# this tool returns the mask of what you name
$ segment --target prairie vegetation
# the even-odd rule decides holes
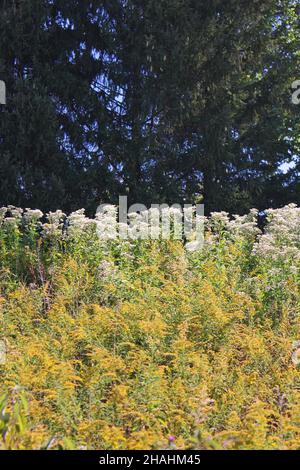
[[[159,449],[164,448],[193,449],[298,449],[300,445],[300,320],[299,288],[300,246],[300,209],[291,204],[281,209],[266,211],[267,219],[262,232],[258,227],[256,211],[230,219],[226,213],[213,213],[205,222],[205,241],[203,249],[190,252],[181,240],[121,240],[99,239],[94,221],[87,219],[81,210],[66,217],[59,211],[49,214],[47,222],[39,211],[24,211],[12,207],[0,209],[0,339],[6,350],[6,358],[0,365],[1,394],[0,407],[0,449]]]

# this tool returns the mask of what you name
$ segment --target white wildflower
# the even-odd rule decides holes
[[[27,224],[32,223],[36,223],[37,221],[43,217],[43,212],[39,210],[33,210],[29,208],[26,208],[23,215],[23,219],[26,225]]]
[[[71,236],[80,235],[80,233],[84,231],[88,228],[94,225],[95,225],[95,221],[92,219],[87,218],[85,215],[85,211],[84,209],[80,209],[70,214],[68,218],[68,235]]]

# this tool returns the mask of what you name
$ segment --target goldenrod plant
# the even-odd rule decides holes
[[[232,449],[300,449],[300,297],[299,293],[300,267],[300,209],[292,204],[281,209],[265,211],[266,220],[263,227],[257,221],[258,213],[254,210],[244,216],[229,217],[228,213],[214,213],[204,220],[205,238],[202,248],[191,249],[192,240],[158,239],[118,239],[98,236],[109,232],[79,211],[67,217],[60,211],[44,216],[41,212],[10,207],[0,209],[0,339],[6,345],[6,360],[0,364],[1,391],[0,408],[0,449],[11,449]]]

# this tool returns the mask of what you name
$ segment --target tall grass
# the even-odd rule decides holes
[[[215,213],[205,221],[206,231],[204,249],[191,252],[178,240],[100,240],[94,225],[77,212],[67,219],[59,212],[49,215],[45,224],[39,211],[24,211],[14,208],[0,209],[0,338],[6,349],[6,362],[0,365],[1,396],[0,405],[0,448],[5,449],[165,449],[300,449],[300,320],[299,286],[300,248],[299,232],[300,209],[292,205],[276,211],[267,211],[267,224],[263,233],[257,228],[256,212],[231,220],[226,213]]]

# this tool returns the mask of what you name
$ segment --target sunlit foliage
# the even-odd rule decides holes
[[[1,393],[0,406],[0,449],[165,449],[300,449],[300,343],[299,262],[300,244],[299,235],[300,209],[291,205],[276,211],[269,211],[263,234],[258,227],[255,212],[231,220],[226,213],[216,213],[206,220],[205,244],[202,250],[191,252],[186,250],[184,242],[173,240],[99,240],[94,227],[88,223],[73,224],[71,232],[64,231],[66,223],[62,213],[51,214],[46,226],[39,211],[24,212],[14,208],[0,210],[0,340],[6,345],[6,359],[0,366]]]

